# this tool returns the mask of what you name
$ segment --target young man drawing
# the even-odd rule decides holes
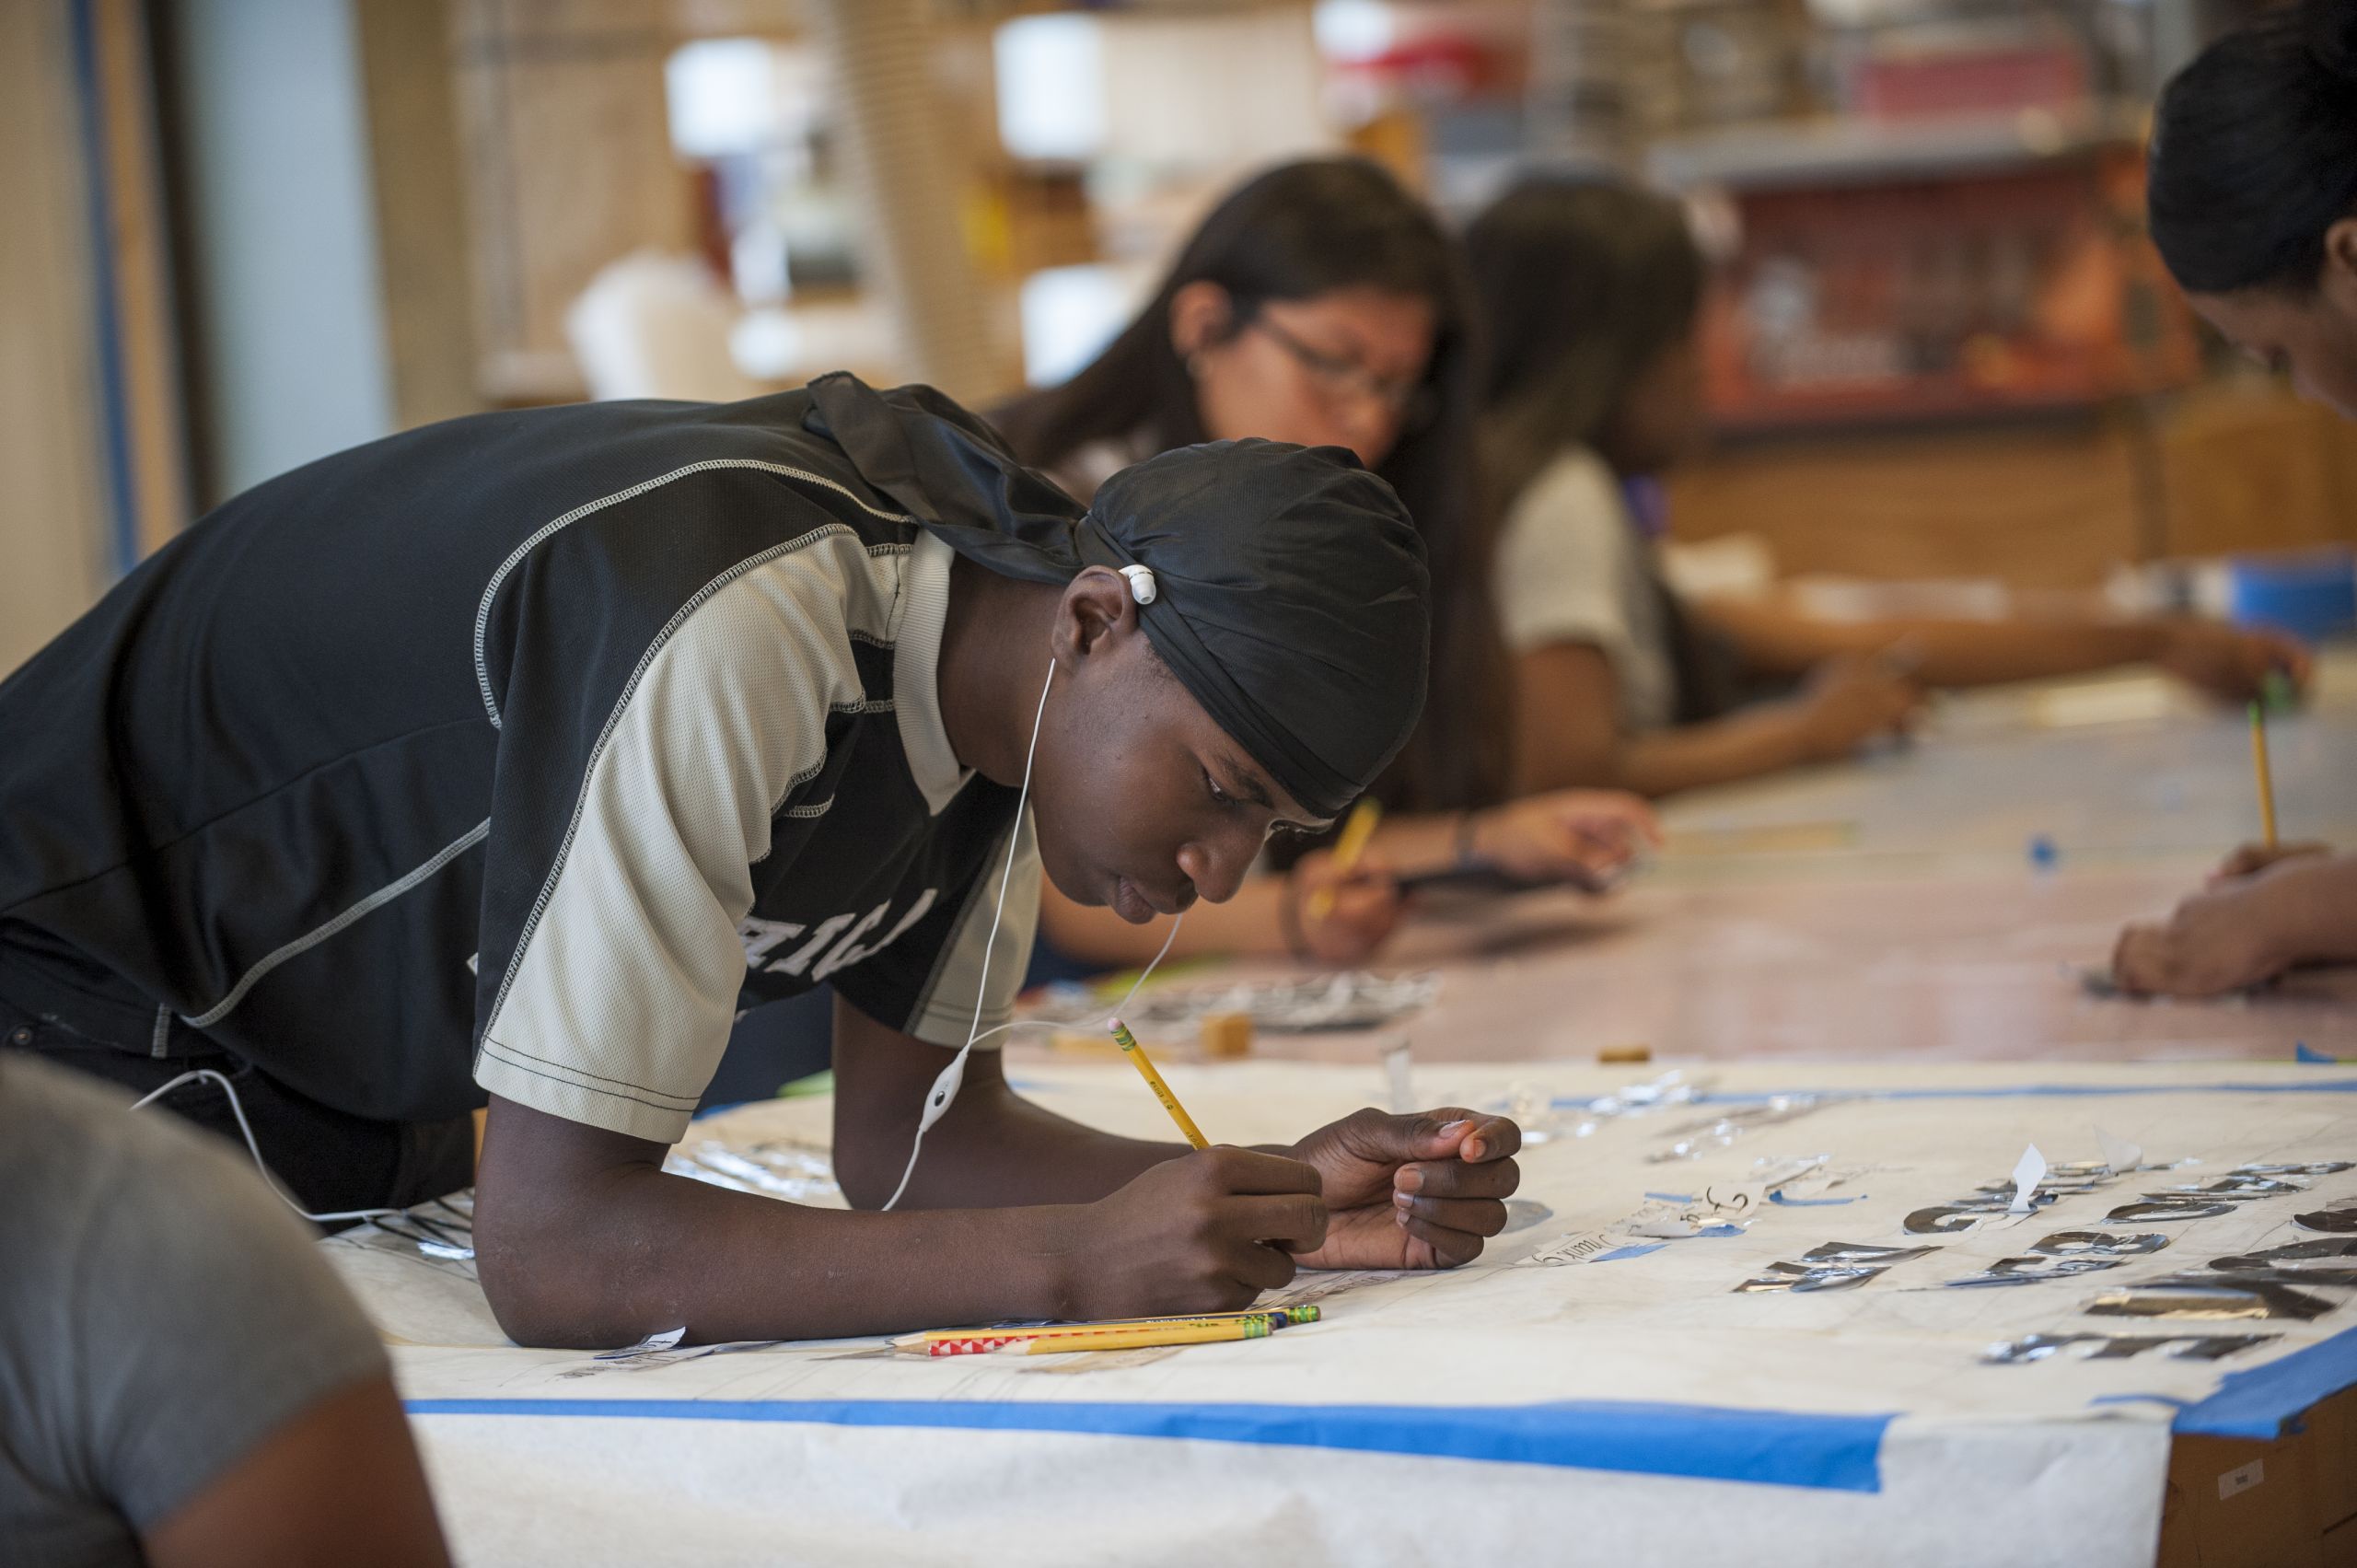
[[[1330,822],[1403,743],[1424,697],[1427,576],[1415,530],[1387,487],[1335,451],[1233,442],[1168,453],[1109,482],[1086,516],[957,406],[922,389],[879,393],[842,376],[746,404],[598,404],[457,420],[327,459],[238,497],[164,550],[0,688],[0,1008],[6,1039],[136,1087],[209,1063],[232,1076],[273,1168],[313,1208],[409,1202],[466,1181],[468,1111],[489,1096],[475,1234],[484,1287],[511,1334],[540,1344],[613,1344],[683,1322],[696,1340],[842,1335],[1013,1316],[1106,1316],[1239,1305],[1304,1266],[1447,1266],[1502,1227],[1517,1130],[1463,1111],[1351,1118],[1278,1153],[1114,1139],[1028,1105],[980,1051],[953,1101],[935,1091],[952,1053],[1009,1015],[1043,868],[1067,893],[1143,921],[1230,895],[1272,830]],[[663,1175],[738,1007],[829,981],[837,988],[837,1172],[862,1214],[809,1211]],[[164,1102],[219,1128],[226,1097],[200,1082]]]

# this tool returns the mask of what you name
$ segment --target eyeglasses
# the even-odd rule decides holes
[[[1353,359],[1318,350],[1264,314],[1257,314],[1245,325],[1263,331],[1330,392],[1379,402],[1395,415],[1403,429],[1417,428],[1427,423],[1437,408],[1436,396],[1422,378],[1396,379],[1378,377]]]

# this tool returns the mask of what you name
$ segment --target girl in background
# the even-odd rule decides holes
[[[1423,722],[1374,794],[1390,812],[1375,842],[1376,864],[1400,876],[1475,860],[1535,881],[1609,873],[1653,828],[1641,804],[1585,792],[1514,800],[1512,675],[1491,597],[1491,549],[1474,497],[1473,427],[1478,366],[1458,250],[1428,210],[1372,162],[1336,158],[1292,163],[1266,172],[1230,193],[1199,226],[1151,301],[1093,362],[1070,380],[1004,409],[995,421],[1019,455],[1085,501],[1113,470],[1173,446],[1247,436],[1348,448],[1399,492],[1426,544],[1434,596],[1431,693]],[[1328,854],[1312,851],[1284,874],[1261,877],[1229,903],[1192,912],[1173,954],[1271,950],[1342,964],[1363,958],[1390,932],[1400,912],[1397,887],[1386,875],[1341,876]],[[1097,968],[1150,959],[1164,935],[1050,894],[1042,907],[1042,935],[1069,957]]]
[[[2305,681],[2308,656],[2291,640],[2196,620],[1824,622],[1768,603],[1685,602],[1664,582],[1656,552],[1661,519],[1655,480],[1698,449],[1706,422],[1696,331],[1707,267],[1677,202],[1617,184],[1534,179],[1510,191],[1470,226],[1466,243],[1490,354],[1482,393],[1483,489],[1499,528],[1494,583],[1504,633],[1517,666],[1515,786],[1525,791],[1590,785],[1658,796],[1847,755],[1865,740],[1906,726],[1927,686],[1956,687],[2073,673],[2148,659],[2221,698],[2249,698],[2272,668]]]

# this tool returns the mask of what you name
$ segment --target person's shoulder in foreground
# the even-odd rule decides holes
[[[423,1475],[374,1333],[298,1222],[230,1152],[160,1113],[133,1112],[116,1093],[22,1054],[0,1052],[0,1537],[10,1561],[51,1564],[441,1564],[447,1561]]]

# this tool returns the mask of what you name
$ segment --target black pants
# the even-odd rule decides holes
[[[129,1047],[97,1040],[0,999],[0,1048],[23,1051],[121,1086],[141,1097],[185,1073],[207,1067],[229,1080],[269,1171],[308,1213],[320,1214],[413,1204],[466,1187],[472,1182],[473,1147],[470,1116],[427,1123],[386,1122],[347,1114],[304,1097],[225,1050],[157,1057]],[[141,1114],[166,1109],[235,1144],[240,1160],[250,1160],[228,1095],[213,1080],[195,1080],[173,1089]]]

